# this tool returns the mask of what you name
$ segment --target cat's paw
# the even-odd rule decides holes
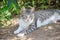
[[[20,33],[16,35],[19,37],[21,37],[27,35],[26,31],[25,30]]]
[[[14,34],[18,34],[19,32],[18,31],[14,31]]]
[[[16,35],[19,37],[25,36],[25,34],[24,33],[20,33]]]

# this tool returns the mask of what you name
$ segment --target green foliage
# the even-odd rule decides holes
[[[11,18],[12,14],[13,11],[17,11],[15,12],[19,13],[17,1],[15,0],[2,0],[4,1],[0,3],[3,3],[3,8],[1,4],[0,9],[0,21],[5,20],[9,20]]]
[[[52,2],[52,0],[4,0],[0,2],[0,23],[2,21],[10,20],[11,19],[11,17],[13,14],[20,14],[21,13],[21,9],[22,7],[28,8],[28,7],[35,7],[35,8],[39,8],[39,9],[47,9],[51,7],[51,5],[54,6],[55,8],[60,7],[60,1],[58,0],[53,1],[53,3],[51,3]],[[55,6],[54,6],[55,5]]]
[[[40,9],[48,9],[48,6],[44,5],[42,5],[41,4]]]
[[[44,4],[47,3],[47,0],[42,0],[40,1]]]
[[[7,10],[3,12],[0,14],[0,18],[1,22],[3,20],[9,20],[11,15],[11,13]]]

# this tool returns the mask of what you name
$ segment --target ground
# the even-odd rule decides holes
[[[18,24],[16,24],[13,26],[9,26],[4,28],[0,28],[0,40],[60,40],[60,23],[54,23],[52,24],[51,24],[44,26],[41,27],[31,33],[28,34],[28,35],[21,37],[17,37],[17,36],[13,34],[14,30],[16,30],[18,26]]]

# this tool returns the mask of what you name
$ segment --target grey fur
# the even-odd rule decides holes
[[[18,29],[16,31],[14,31],[14,34],[18,34],[19,33],[19,34],[22,33],[23,30],[25,31],[23,32],[25,34],[29,33],[33,31],[39,27],[43,26],[43,25],[46,25],[50,23],[54,23],[55,21],[60,20],[60,14],[59,14],[60,12],[56,10],[39,10],[39,11],[35,11],[35,12],[31,13],[31,10],[26,10],[26,11],[24,11],[24,13],[20,14],[23,15],[23,16],[26,15],[27,16],[29,15],[31,16],[32,14],[35,14],[32,17],[29,18],[32,18],[30,21],[32,20],[32,22],[29,24],[29,21],[27,21],[28,23],[23,24],[23,26],[20,26],[22,23],[20,23],[21,22],[20,19],[23,18],[21,15],[19,20],[19,26]],[[26,26],[25,24],[27,24]],[[35,18],[33,19],[33,18]],[[33,18],[32,17],[33,17]],[[22,20],[23,20],[23,19]],[[27,19],[26,19],[27,20]],[[24,20],[25,21],[25,20]],[[24,25],[25,25],[25,26]]]

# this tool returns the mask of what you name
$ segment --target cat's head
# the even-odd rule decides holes
[[[31,22],[34,18],[34,14],[32,10],[33,9],[23,9],[22,14],[20,16],[21,19],[26,22]]]

